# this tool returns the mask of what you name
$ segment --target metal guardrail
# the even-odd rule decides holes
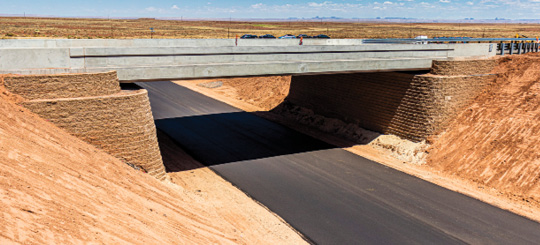
[[[497,45],[497,55],[503,55],[507,54],[511,55],[516,54],[522,54],[532,52],[540,52],[540,44],[537,38],[480,38],[458,37],[453,37],[449,38],[445,37],[440,38],[416,39],[417,38],[403,39],[366,39],[362,41],[367,44],[403,44],[407,43],[409,44],[414,43],[418,44],[437,43],[492,43]]]

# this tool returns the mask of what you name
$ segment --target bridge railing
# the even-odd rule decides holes
[[[533,52],[540,52],[540,41],[536,38],[481,38],[459,37],[450,37],[452,38],[443,37],[439,38],[428,38],[392,39],[365,39],[363,43],[370,44],[399,44],[412,43],[416,44],[451,43],[492,43],[491,49],[495,48],[497,52],[496,55],[506,55],[523,54]]]

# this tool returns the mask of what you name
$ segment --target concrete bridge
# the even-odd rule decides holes
[[[147,172],[158,179],[167,179],[155,131],[154,114],[161,130],[202,162],[280,216],[314,243],[342,244],[347,243],[500,243],[535,244],[539,239],[539,224],[399,172],[300,133],[229,106],[169,82],[141,83],[142,89],[136,84],[119,84],[116,72],[55,75],[61,73],[117,71],[121,82],[283,74],[292,74],[288,102],[309,108],[318,114],[350,121],[364,128],[419,141],[434,132],[481,91],[493,76],[491,72],[496,59],[460,60],[461,57],[486,57],[495,55],[495,49],[488,44],[364,44],[359,40],[305,40],[302,46],[296,40],[239,40],[238,47],[234,40],[0,40],[0,73],[41,74],[34,76],[4,76],[0,80],[7,90],[26,99],[21,105],[81,139],[102,149],[133,167]],[[431,69],[430,74],[391,71]]]
[[[317,74],[418,70],[429,70],[433,61],[466,57],[485,57],[494,56],[496,51],[491,43],[471,44],[364,44],[362,40],[328,39],[323,40],[313,39],[305,39],[300,46],[300,39],[280,40],[233,40],[229,39],[213,40],[180,40],[176,39],[136,40],[42,40],[0,40],[0,67],[0,73],[31,74],[86,73],[116,70],[121,82],[168,80],[250,76]]]

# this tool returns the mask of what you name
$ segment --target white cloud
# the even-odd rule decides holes
[[[312,2],[308,3],[308,6],[311,7],[322,7],[323,5],[323,3],[319,3]]]
[[[439,0],[439,2],[444,3],[449,3],[452,1],[450,0]]]
[[[420,5],[421,6],[425,8],[435,8],[435,6],[427,2],[421,2]]]
[[[251,8],[258,9],[262,8],[266,5],[262,3],[258,3],[256,4],[251,5]]]
[[[177,5],[173,5],[171,8],[171,9],[176,10],[180,9]]]
[[[326,1],[321,3],[309,2],[308,5],[310,7],[328,7],[333,6],[333,7],[337,6],[341,6],[345,5],[343,4],[334,3],[330,1]]]
[[[474,5],[474,2],[470,1],[465,3],[468,5],[472,5],[470,6]]]
[[[382,4],[385,5],[392,5],[393,3],[394,2],[386,1]]]

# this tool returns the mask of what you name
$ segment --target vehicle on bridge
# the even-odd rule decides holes
[[[296,37],[299,38],[305,38],[303,39],[307,38],[311,38],[313,37],[306,34],[300,34]]]
[[[281,39],[294,39],[297,37],[291,34],[287,34],[278,38]]]
[[[249,34],[245,34],[243,35],[239,38],[244,39],[254,39],[259,37],[256,35]]]
[[[311,38],[329,39],[331,38],[327,35],[323,34],[318,34],[320,35],[316,35]]]
[[[266,39],[275,39],[276,37],[270,34],[267,34],[259,36],[259,38]]]

